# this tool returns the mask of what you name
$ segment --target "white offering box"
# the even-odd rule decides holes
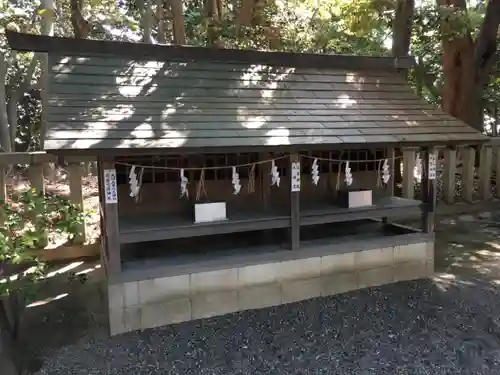
[[[195,214],[195,223],[213,222],[216,221],[227,220],[226,207],[226,202],[212,202],[208,203],[196,203],[194,208]]]

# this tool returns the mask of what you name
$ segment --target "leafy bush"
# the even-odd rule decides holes
[[[0,333],[2,334],[0,347],[7,351],[14,367],[20,372],[21,366],[18,345],[22,315],[25,308],[39,293],[39,288],[45,280],[44,278],[46,267],[37,255],[39,250],[46,244],[48,236],[59,235],[65,236],[70,242],[78,233],[78,229],[88,215],[65,199],[57,196],[41,195],[34,190],[30,190],[20,194],[7,202],[0,202]],[[0,349],[0,355],[5,355]]]

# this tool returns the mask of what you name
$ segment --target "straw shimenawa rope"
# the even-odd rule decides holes
[[[249,170],[248,181],[248,194],[251,194],[255,192],[255,173],[256,163],[252,164],[252,165]]]
[[[204,167],[201,171],[199,180],[197,188],[196,201],[199,201],[203,196],[206,200],[207,198],[207,194],[206,192],[204,182],[205,184],[205,171]]]

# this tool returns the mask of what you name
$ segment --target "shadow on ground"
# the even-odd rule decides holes
[[[432,279],[400,283],[348,293],[328,298],[319,298],[269,309],[232,314],[221,317],[106,338],[106,315],[102,297],[92,283],[76,288],[68,297],[30,312],[33,323],[27,325],[41,340],[31,344],[32,352],[46,359],[40,374],[120,374],[124,375],[157,374],[380,374],[497,374],[500,363],[500,291],[497,285],[500,281],[500,218],[484,213],[477,216],[464,215],[454,219],[442,219],[437,228],[436,277]]]

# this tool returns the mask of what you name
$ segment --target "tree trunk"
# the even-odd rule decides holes
[[[163,0],[157,0],[156,7],[156,17],[158,25],[157,35],[157,39],[158,43],[163,44],[165,44],[167,40],[167,26],[166,28],[167,22],[166,23],[165,1]]]
[[[175,44],[184,45],[186,44],[185,28],[184,19],[183,5],[182,0],[170,0],[173,21],[173,38]]]
[[[8,297],[0,299],[0,369],[2,369],[2,375],[17,375],[21,374],[23,368],[21,360],[17,349],[20,330],[19,323],[20,321],[16,307],[9,310]]]
[[[415,0],[398,0],[396,6],[395,18],[393,28],[393,34],[392,55],[395,57],[399,57],[408,56],[410,51],[410,46],[414,15],[415,11]],[[403,178],[401,171],[402,157],[403,154],[401,149],[395,149],[395,157],[397,158],[394,162],[394,177],[393,181],[394,185],[394,191],[396,195],[401,195]],[[404,171],[404,173],[413,173],[413,171]]]
[[[5,152],[11,152],[11,142],[7,110],[6,95],[5,87],[6,67],[5,58],[4,54],[0,50],[0,147],[1,147],[0,151]]]
[[[410,50],[410,46],[412,29],[414,16],[415,4],[414,0],[398,0],[396,6],[395,18],[393,26],[393,33],[392,56],[398,57],[407,56]]]
[[[73,27],[74,37],[77,39],[83,39],[87,38],[87,37],[90,32],[90,23],[84,18],[82,14],[83,4],[83,0],[71,0],[70,4],[71,6],[71,22]]]
[[[449,20],[442,20],[443,43],[443,67],[444,83],[442,97],[442,104],[445,111],[480,131],[483,131],[483,105],[482,101],[484,90],[489,80],[489,76],[495,60],[497,45],[497,35],[500,22],[500,0],[490,0],[488,4],[482,26],[475,42],[469,33],[451,36],[445,34],[444,30],[452,30],[454,25],[448,24]],[[439,6],[454,7],[466,11],[466,0],[437,0]]]
[[[151,5],[151,0],[145,0],[140,2],[140,6],[139,6],[141,13],[142,18],[141,22],[143,30],[143,34],[142,43],[153,43],[152,35],[153,19],[153,15]]]

